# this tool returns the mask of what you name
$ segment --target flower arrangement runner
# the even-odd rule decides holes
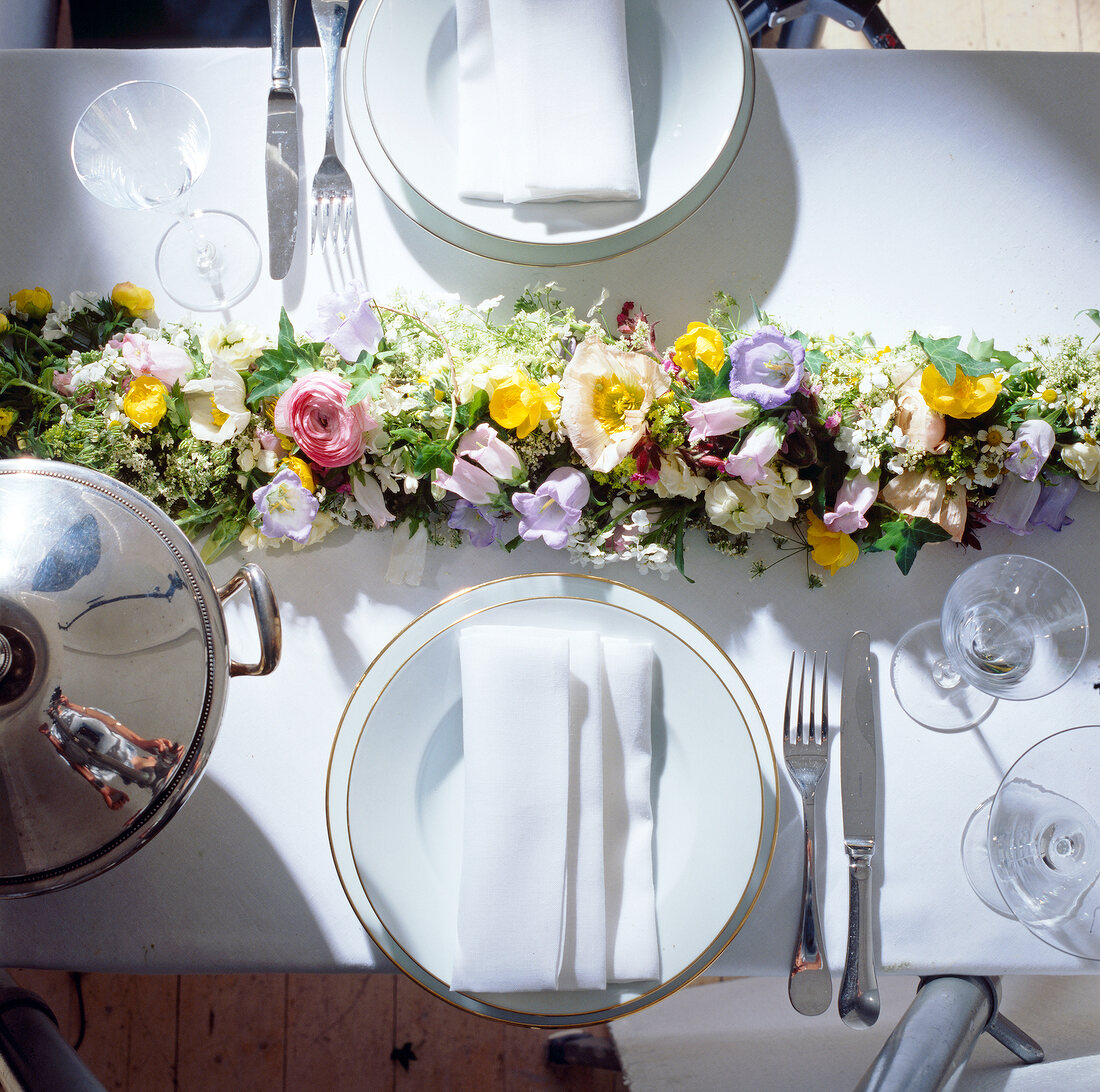
[[[802,554],[811,587],[865,553],[889,552],[907,573],[924,545],[941,541],[975,545],[991,522],[1019,534],[1066,527],[1078,492],[1100,489],[1098,310],[1080,312],[1081,335],[1035,338],[1008,351],[991,340],[931,337],[915,332],[898,345],[880,347],[867,334],[808,334],[717,294],[709,313],[661,348],[646,313],[628,302],[609,319],[601,302],[583,317],[553,298],[553,286],[528,290],[501,319],[499,298],[472,309],[452,302],[369,299],[358,284],[325,302],[317,322],[298,332],[284,311],[274,334],[235,323],[217,328],[157,323],[151,294],[126,282],[103,298],[78,293],[59,307],[42,287],[14,292],[0,318],[0,455],[54,458],[102,470],[137,488],[204,543],[206,561],[237,542],[246,549],[317,544],[336,527],[394,530],[390,579],[416,582],[429,542],[515,549],[539,543],[592,566],[631,560],[643,569],[687,571],[688,542],[703,539],[724,554],[744,555],[753,536],[767,534],[783,556]],[[772,566],[758,557],[753,576]]]

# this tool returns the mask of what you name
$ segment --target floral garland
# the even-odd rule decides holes
[[[1009,353],[987,341],[912,337],[901,346],[878,348],[869,336],[821,337],[782,327],[754,308],[747,324],[731,297],[719,293],[707,322],[694,322],[663,351],[644,312],[626,302],[611,325],[598,304],[583,318],[553,298],[554,284],[525,291],[506,322],[494,322],[500,298],[471,309],[452,302],[382,304],[357,285],[323,303],[317,325],[299,335],[284,311],[275,340],[239,322],[206,331],[193,324],[157,324],[151,294],[126,282],[104,299],[79,293],[58,307],[43,288],[18,290],[0,316],[0,455],[46,457],[81,464],[125,481],[166,510],[202,547],[207,561],[238,540],[246,548],[316,544],[338,525],[367,529],[398,526],[390,578],[416,580],[429,542],[512,548],[537,539],[588,564],[632,560],[643,568],[684,571],[685,532],[696,527],[723,553],[745,554],[751,535],[768,531],[782,553],[803,552],[811,587],[821,583],[814,564],[834,573],[866,551],[892,551],[906,573],[922,544],[949,540],[976,546],[981,527],[996,522],[1021,535],[1042,524],[1060,531],[1078,487],[1100,489],[1100,349],[1080,336],[1036,339]],[[757,559],[754,576],[771,566]]]

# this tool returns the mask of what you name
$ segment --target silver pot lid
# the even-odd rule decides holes
[[[23,459],[0,462],[0,832],[0,898],[68,885],[104,869],[142,845],[178,805],[203,767],[220,716],[228,675],[224,622],[216,592],[192,546],[165,514],[134,491],[101,474],[58,463]]]

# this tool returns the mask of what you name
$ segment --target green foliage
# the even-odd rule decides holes
[[[896,563],[903,574],[908,574],[921,547],[927,543],[943,541],[951,537],[947,532],[936,524],[922,517],[908,518],[903,517],[882,524],[880,537],[866,547],[869,552],[892,550],[895,554]]]
[[[967,352],[959,348],[960,336],[937,339],[914,334],[913,343],[919,345],[924,351],[947,384],[954,384],[958,370],[968,376],[975,377],[988,374],[991,370],[989,362],[976,359]]]

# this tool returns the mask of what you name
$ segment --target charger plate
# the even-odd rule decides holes
[[[436,995],[469,1012],[527,1026],[567,1027],[609,1020],[641,1009],[683,986],[717,959],[749,915],[770,866],[777,830],[777,764],[759,707],[734,665],[702,630],[665,603],[611,580],[572,574],[541,574],[498,580],[455,594],[413,621],[373,661],[349,701],[334,741],[327,783],[328,828],[335,863],[350,904],[377,946],[409,977]],[[466,994],[449,989],[460,870],[463,803],[461,707],[458,637],[463,625],[498,623],[592,630],[652,641],[654,646],[653,793],[655,820],[655,879],[661,967],[661,981],[590,991]],[[500,701],[516,703],[518,725],[522,725],[522,695],[510,694],[504,681]]]
[[[647,244],[679,225],[705,202],[731,167],[747,132],[755,88],[752,49],[739,8],[732,0],[627,0],[628,49],[642,195],[640,201],[530,203],[516,206],[460,198],[457,193],[457,35],[453,0],[379,0],[360,9],[349,33],[345,54],[344,92],[347,121],[359,152],[378,185],[401,211],[439,238],[474,254],[516,264],[539,266],[575,265],[611,257]],[[584,134],[578,134],[578,148],[584,150]]]

